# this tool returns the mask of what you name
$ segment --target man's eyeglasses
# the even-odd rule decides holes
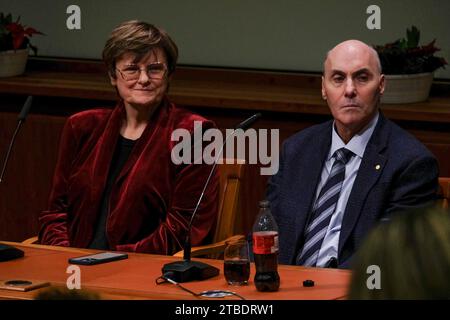
[[[145,71],[147,75],[150,79],[162,79],[166,76],[167,68],[164,63],[157,62],[159,63],[154,63],[150,64],[143,69],[141,69],[135,65],[129,65],[121,69],[115,68],[121,74],[122,78],[126,81],[137,81],[140,77],[141,71]]]

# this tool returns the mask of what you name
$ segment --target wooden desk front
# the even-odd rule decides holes
[[[94,266],[80,266],[81,272],[81,288],[98,292],[103,299],[206,299],[195,297],[168,282],[158,286],[154,280],[160,276],[162,267],[165,263],[176,261],[174,257],[158,255],[138,254],[130,253],[128,259]],[[222,290],[231,290],[251,300],[341,299],[346,296],[347,288],[350,278],[350,272],[346,270],[308,268],[279,265],[279,272],[281,280],[280,291],[272,293],[262,293],[257,291],[253,283],[253,279],[255,272],[254,265],[251,266],[251,273],[249,285],[240,287],[227,285],[223,275],[223,260],[198,259],[220,268],[220,274],[213,278],[203,281],[184,283],[183,286],[195,292],[217,289]],[[69,258],[99,251],[93,250],[55,247],[36,245],[24,245],[19,243],[3,242],[12,245],[25,251],[25,257],[16,260],[0,263],[0,280],[10,280],[15,279],[41,281],[48,281],[55,285],[65,286],[70,274],[66,273]],[[0,299],[32,299],[39,289],[28,292],[18,292],[0,289]],[[307,279],[315,280],[315,287],[303,287],[302,282]],[[238,299],[235,297],[230,297],[226,299]]]

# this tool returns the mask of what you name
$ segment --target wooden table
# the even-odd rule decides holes
[[[91,266],[81,266],[81,288],[98,292],[103,299],[169,299],[173,300],[196,299],[206,299],[193,296],[170,283],[159,285],[155,284],[155,279],[160,276],[162,265],[179,259],[168,256],[130,253],[129,259]],[[251,273],[249,285],[245,286],[229,286],[225,281],[223,274],[223,260],[197,259],[218,267],[221,271],[219,275],[208,280],[185,283],[182,285],[195,292],[217,289],[234,291],[249,300],[344,299],[346,295],[347,288],[350,278],[350,272],[346,270],[310,268],[280,265],[279,270],[281,280],[280,291],[272,293],[262,293],[257,291],[252,280],[255,273],[254,265],[251,266]],[[15,279],[39,281],[48,281],[53,285],[65,286],[67,279],[70,275],[66,271],[69,264],[67,259],[99,251],[94,250],[36,245],[25,245],[20,243],[2,242],[23,249],[26,257],[6,262],[0,262],[0,280],[10,280]],[[0,289],[0,299],[32,299],[40,289],[27,292],[18,292]],[[315,287],[303,287],[302,282],[307,279],[315,280]],[[234,300],[238,297],[229,297],[225,298]]]

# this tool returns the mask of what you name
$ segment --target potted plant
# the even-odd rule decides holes
[[[392,43],[389,43],[383,46],[373,46],[379,55],[383,71],[386,78],[386,89],[382,98],[382,102],[387,103],[408,103],[425,101],[428,97],[433,78],[433,72],[439,68],[444,67],[447,63],[444,58],[433,55],[440,49],[435,46],[435,39],[425,46],[419,46],[420,36],[420,31],[413,25],[411,29],[407,29],[406,38],[399,39]]]
[[[37,48],[30,44],[30,38],[35,34],[42,34],[42,33],[33,28],[24,26],[20,22],[20,16],[14,23],[11,14],[5,15],[0,12],[0,77],[5,77],[19,75],[24,72],[29,50],[32,49],[35,55],[37,52]]]

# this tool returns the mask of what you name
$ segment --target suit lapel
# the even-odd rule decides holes
[[[322,169],[330,148],[331,140],[331,134],[332,122],[331,120],[325,130],[322,130],[321,135],[317,137],[317,141],[313,143],[309,143],[306,148],[303,149],[296,160],[298,176],[294,175],[293,180],[294,181],[292,189],[293,197],[296,201],[294,208],[296,213],[295,220],[295,243],[297,247],[295,248],[294,257],[295,259],[295,254],[302,242],[305,226],[309,218],[312,205],[316,193],[316,189],[321,176]]]
[[[99,202],[105,189],[106,181],[108,177],[112,160],[117,144],[123,119],[126,117],[123,101],[120,101],[112,113],[99,139],[94,148],[91,186],[91,199],[98,199]],[[124,166],[118,176],[115,182],[116,183],[126,175],[136,163],[143,152],[143,149],[149,147],[149,143],[158,127],[165,124],[170,103],[165,99],[152,116],[151,120],[144,131],[141,137],[137,142]]]
[[[386,146],[388,134],[387,130],[383,130],[386,122],[380,111],[380,116],[376,127],[372,136],[367,145],[354,183],[347,203],[342,223],[339,242],[339,255],[342,255],[342,249],[353,229],[360,215],[367,196],[372,188],[378,180],[385,166],[387,159],[382,153]]]
[[[124,107],[122,102],[119,102],[115,109],[113,110],[104,130],[97,143],[94,148],[93,171],[91,175],[92,178],[91,199],[101,199],[104,190],[110,167],[112,158],[116,147],[119,135],[121,123],[125,112]]]
[[[164,99],[154,112],[149,121],[141,136],[136,143],[129,157],[124,165],[115,182],[117,183],[126,176],[131,169],[135,166],[139,158],[145,155],[145,149],[152,148],[151,142],[153,139],[154,135],[158,130],[158,128],[166,126],[167,118],[171,106],[167,99]]]

